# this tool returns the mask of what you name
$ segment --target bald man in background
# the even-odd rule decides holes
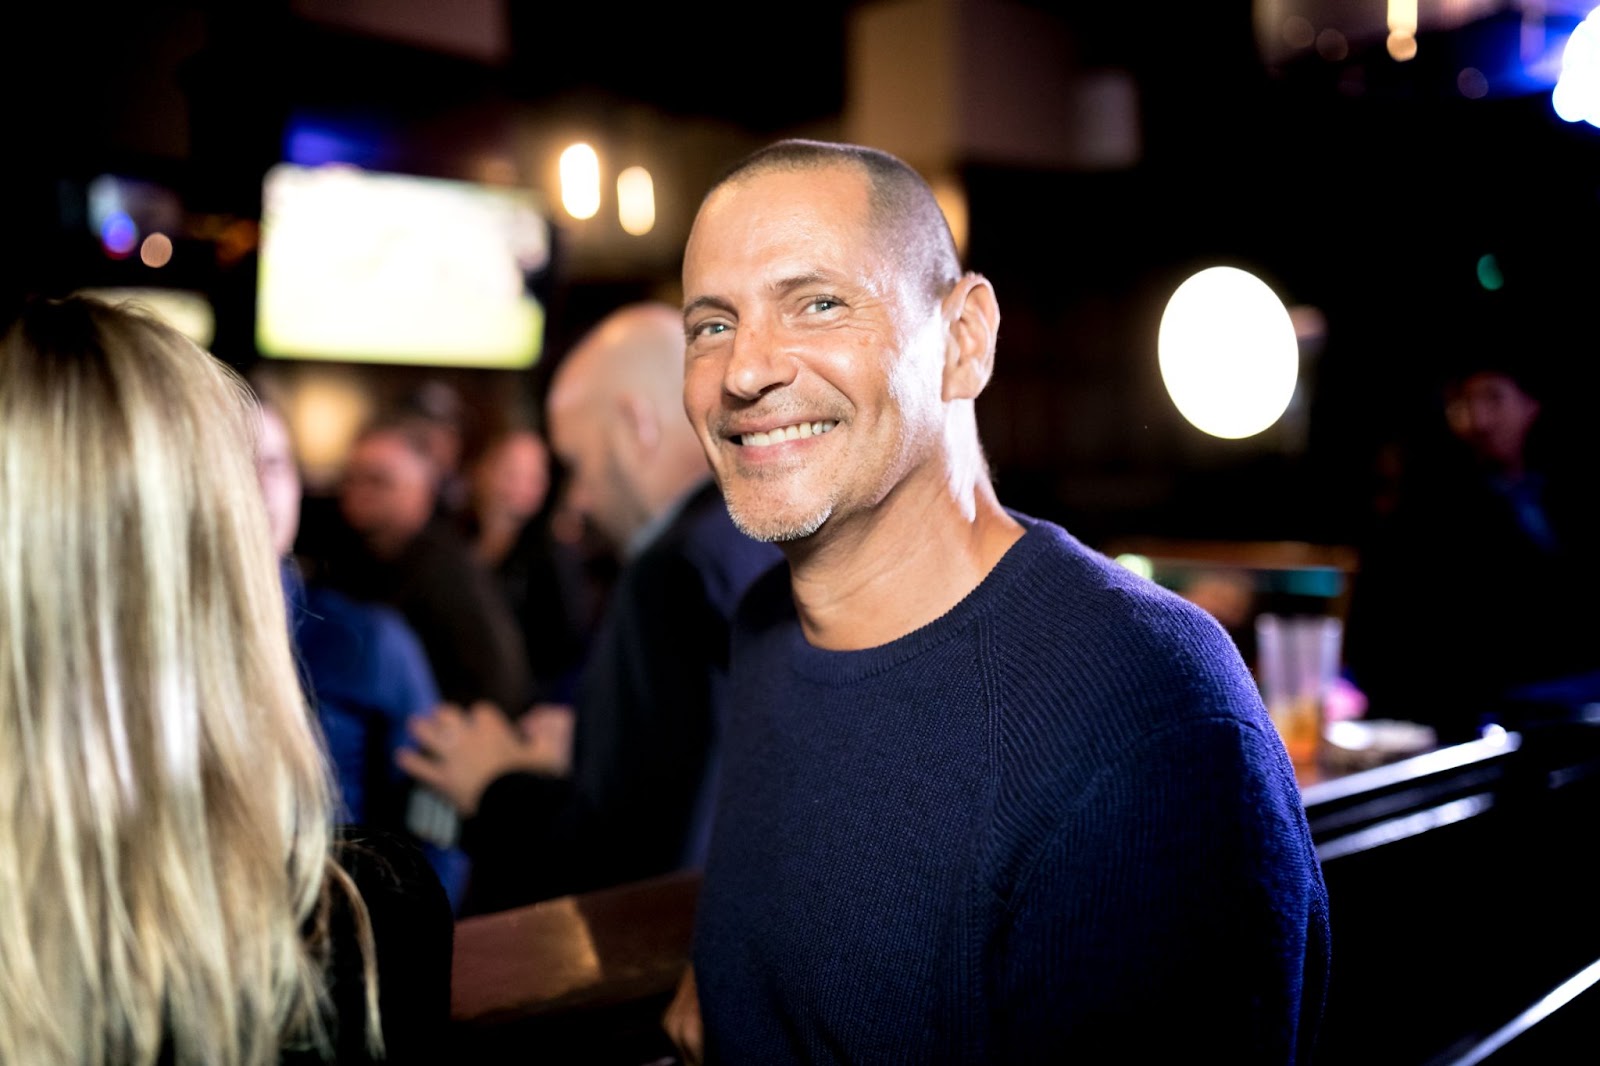
[[[575,708],[540,705],[513,726],[486,704],[450,709],[412,724],[421,753],[401,752],[401,767],[452,800],[465,820],[462,839],[474,866],[464,913],[484,913],[696,866],[703,860],[726,670],[729,620],[747,585],[782,556],[735,530],[681,402],[684,338],[678,309],[648,302],[618,309],[585,335],[555,372],[546,415],[553,449],[568,471],[566,506],[594,525],[623,561],[578,684]]]

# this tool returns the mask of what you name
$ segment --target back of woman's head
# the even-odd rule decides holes
[[[320,911],[329,836],[329,785],[289,651],[282,593],[253,467],[255,412],[239,377],[174,330],[137,312],[78,298],[30,303],[0,345],[0,1062],[148,1062],[165,1053],[179,1063],[274,1062],[281,1038],[319,1040],[323,978],[301,931]]]

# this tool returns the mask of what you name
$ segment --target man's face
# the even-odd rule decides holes
[[[271,409],[263,409],[256,463],[258,478],[263,495],[272,542],[279,555],[286,555],[291,549],[298,530],[302,489],[287,427],[279,416]]]
[[[430,464],[398,437],[387,433],[376,433],[357,443],[351,452],[341,486],[341,511],[350,526],[363,535],[377,535],[387,539],[408,538],[423,528],[432,512],[434,504],[434,489]]]
[[[943,486],[941,381],[945,339],[939,306],[921,296],[921,278],[896,264],[869,222],[868,179],[852,166],[759,174],[718,190],[701,209],[685,251],[685,324],[689,339],[683,401],[739,528],[759,540],[782,541],[806,538],[828,524],[839,527],[890,502],[914,508],[920,492]]]
[[[550,483],[548,455],[541,439],[531,432],[518,432],[506,438],[481,460],[475,471],[475,490],[481,500],[491,507],[525,520],[537,513],[544,504]]]
[[[624,430],[620,411],[595,396],[564,394],[555,393],[549,413],[551,447],[567,471],[562,507],[585,518],[617,549],[624,548],[646,518],[619,454]]]
[[[1540,412],[1540,404],[1525,392],[1507,375],[1491,372],[1481,372],[1469,376],[1447,400],[1446,415],[1452,431],[1482,459],[1502,468],[1515,468],[1522,464],[1527,437]]]

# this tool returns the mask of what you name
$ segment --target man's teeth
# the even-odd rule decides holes
[[[740,443],[745,446],[762,447],[787,441],[806,438],[823,434],[832,430],[837,424],[836,419],[794,424],[764,432],[745,433],[740,436]]]

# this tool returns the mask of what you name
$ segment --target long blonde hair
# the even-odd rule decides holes
[[[258,417],[240,377],[175,330],[135,310],[74,298],[33,302],[0,342],[0,1063],[149,1063],[166,1054],[181,1066],[269,1063],[287,1046],[331,1047],[325,955],[330,882],[347,894],[367,957],[367,1040],[374,1051],[379,1042],[367,913],[349,878],[331,860],[332,784],[289,650],[284,601],[252,459]]]

